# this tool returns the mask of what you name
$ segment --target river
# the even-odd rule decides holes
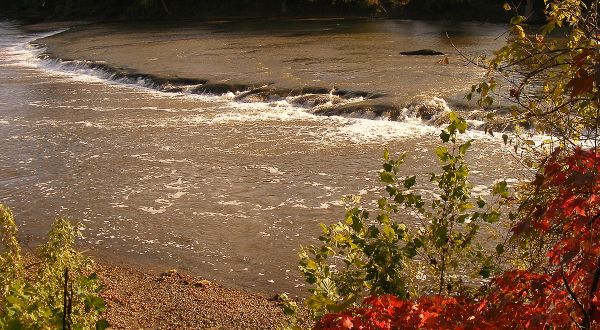
[[[384,148],[409,154],[405,172],[417,174],[423,183],[438,164],[433,155],[441,128],[415,114],[417,105],[429,102],[437,115],[456,105],[466,108],[461,98],[469,84],[480,80],[483,72],[463,62],[452,44],[470,57],[499,47],[504,26],[474,23],[439,23],[414,21],[321,19],[317,20],[273,20],[85,25],[64,32],[30,33],[15,22],[0,22],[0,201],[14,210],[23,240],[34,247],[44,237],[54,216],[67,216],[82,223],[82,247],[101,259],[161,270],[175,268],[237,288],[268,293],[286,291],[301,295],[306,291],[297,267],[297,247],[315,242],[320,230],[318,224],[343,220],[342,195],[360,194],[370,206],[383,190],[377,180]],[[476,140],[470,157],[475,193],[487,194],[483,185],[500,178],[521,179],[522,172],[500,140],[473,129],[467,134]],[[430,48],[448,53],[448,64],[439,63],[440,57],[413,57],[399,55],[399,51]],[[400,215],[410,224],[409,215]]]

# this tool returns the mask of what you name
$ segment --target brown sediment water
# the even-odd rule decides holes
[[[506,29],[504,25],[476,23],[430,22],[402,20],[313,19],[279,20],[264,20],[221,21],[183,24],[179,23],[157,25],[152,23],[112,24],[85,26],[41,40],[49,53],[58,58],[85,60],[136,73],[148,74],[164,78],[187,78],[207,80],[210,84],[199,91],[215,89],[219,92],[268,85],[287,94],[307,88],[363,92],[378,99],[375,103],[390,106],[405,104],[417,98],[462,96],[469,85],[481,79],[483,71],[466,62],[463,56],[473,58],[478,55],[488,55],[502,44],[503,38],[498,38]],[[406,56],[399,53],[420,49],[430,49],[447,54],[448,64],[443,64],[444,56]]]
[[[24,239],[39,243],[54,216],[63,215],[82,222],[82,244],[90,253],[110,260],[159,269],[178,268],[231,286],[265,292],[286,291],[301,295],[305,288],[297,269],[297,247],[316,242],[320,222],[330,223],[343,219],[342,195],[361,194],[366,204],[378,198],[382,186],[377,180],[384,148],[410,154],[405,172],[417,174],[422,182],[438,165],[433,155],[440,129],[404,112],[405,120],[391,121],[377,113],[378,107],[399,109],[419,98],[432,99],[441,112],[448,110],[441,98],[453,98],[481,76],[480,70],[464,65],[446,37],[447,31],[455,44],[471,55],[488,52],[496,46],[503,26],[471,23],[465,24],[375,20],[312,20],[280,21],[266,20],[165,25],[143,24],[88,25],[42,39],[49,34],[27,34],[16,23],[0,23],[0,140],[3,146],[0,161],[0,201],[14,209]],[[522,172],[502,146],[502,141],[472,130],[475,140],[471,157],[475,192],[487,193],[482,186],[498,178],[521,179]],[[450,65],[439,65],[434,57],[405,57],[399,51],[428,48],[448,53]]]

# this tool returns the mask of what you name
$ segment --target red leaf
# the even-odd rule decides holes
[[[577,71],[576,76],[569,81],[566,86],[567,89],[571,89],[571,97],[573,97],[589,92],[593,91],[594,79],[594,75],[591,76],[582,68]]]
[[[342,324],[342,329],[352,329],[354,326],[353,322],[351,321],[349,317],[345,317],[342,319],[341,326]]]

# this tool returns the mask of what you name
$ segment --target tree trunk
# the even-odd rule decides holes
[[[288,12],[287,4],[287,0],[281,0],[281,13],[283,14],[287,14]]]
[[[527,17],[531,17],[534,13],[534,0],[527,0],[525,10],[525,16]]]
[[[161,4],[166,14],[170,16],[171,14],[171,13],[167,5],[164,0],[161,0]]]

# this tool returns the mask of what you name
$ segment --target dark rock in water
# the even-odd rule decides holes
[[[303,86],[305,87],[295,88],[290,91],[288,96],[298,96],[308,94],[329,94],[332,90],[327,88],[322,87],[308,86]]]
[[[378,94],[362,91],[355,91],[331,89],[322,87],[306,86],[291,89],[287,88],[278,88],[271,85],[267,85],[240,92],[235,98],[236,101],[247,102],[265,102],[279,100],[287,98],[293,104],[305,107],[312,107],[322,105],[329,102],[338,103],[340,99],[349,99],[357,97],[362,97],[366,99],[371,99],[383,96],[382,94]],[[211,86],[209,90],[215,90],[215,85],[206,84],[195,89],[199,91],[205,91],[207,86]],[[228,86],[225,90],[236,92],[236,90],[231,90]],[[220,89],[222,84],[218,85]]]
[[[421,105],[416,108],[417,112],[416,114],[418,118],[422,118],[424,120],[430,120],[441,111],[434,107],[429,107],[425,105]]]
[[[225,94],[229,92],[233,92],[233,93],[251,89],[251,87],[246,85],[239,84],[219,83],[208,83],[198,87],[193,90],[193,93],[197,94],[201,94],[205,93],[217,95]]]
[[[359,102],[357,103],[347,104],[339,106],[324,107],[316,109],[313,113],[317,115],[330,116],[338,116],[356,118],[362,118],[371,119],[387,117],[391,120],[398,121],[403,121],[405,117],[400,109],[395,106],[390,104],[380,103]]]
[[[208,80],[204,79],[190,78],[180,77],[176,77],[174,78],[170,78],[168,79],[170,83],[177,86],[186,85],[193,85],[204,84],[208,83]]]
[[[450,110],[445,100],[438,98],[434,98],[421,103],[419,103],[411,107],[414,109],[415,116],[424,120],[431,120]]]
[[[279,91],[275,89],[268,86],[263,86],[261,87],[242,92],[234,98],[236,101],[247,102],[264,102],[275,99],[281,99],[282,97],[281,95],[285,93],[285,91]]]
[[[429,49],[423,49],[419,50],[411,51],[405,51],[399,53],[402,55],[411,55],[430,56],[445,55],[445,53]]]
[[[281,100],[286,98],[290,93],[290,89],[280,88],[273,88],[268,86],[257,88],[247,91],[241,93],[235,97],[235,101],[246,102],[269,102]]]
[[[388,118],[393,121],[403,121],[406,119],[401,109],[396,108],[391,110],[388,113]]]
[[[346,99],[348,99],[358,97],[362,97],[366,99],[372,99],[379,98],[384,96],[384,94],[374,93],[363,91],[359,91],[339,90],[335,90],[333,93],[334,95],[342,97]]]
[[[292,104],[305,107],[314,107],[325,104],[329,102],[335,104],[340,102],[340,97],[333,97],[328,94],[307,94],[305,95],[301,95],[293,98],[290,101]]]

